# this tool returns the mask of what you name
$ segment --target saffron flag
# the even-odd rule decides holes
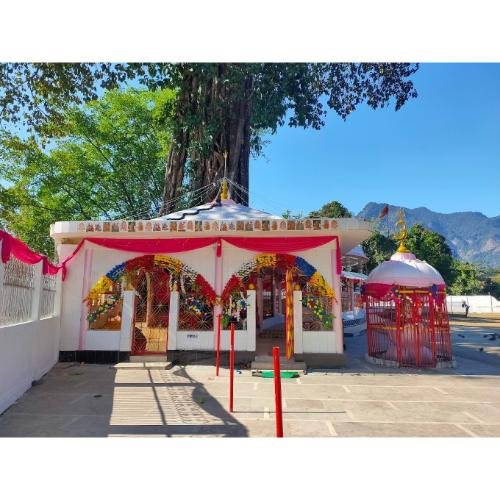
[[[378,217],[380,219],[384,217],[388,214],[389,208],[390,207],[386,204],[381,211]]]

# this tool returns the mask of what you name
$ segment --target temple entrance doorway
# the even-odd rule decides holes
[[[256,356],[272,356],[272,347],[276,346],[280,347],[280,352],[284,354],[286,346],[286,316],[285,312],[286,306],[286,290],[285,275],[286,271],[269,267],[261,269],[260,275],[256,278],[256,323],[257,327],[256,336]]]
[[[169,273],[159,268],[152,270],[141,270],[136,279],[135,288],[136,293],[131,350],[133,355],[156,354],[165,354],[167,349],[170,294],[169,282],[170,278]]]

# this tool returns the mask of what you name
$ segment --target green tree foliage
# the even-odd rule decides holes
[[[341,203],[337,201],[332,201],[322,206],[320,210],[310,212],[309,217],[322,217],[333,218],[352,217],[351,212]]]
[[[418,259],[425,261],[436,269],[442,276],[445,281],[449,286],[453,279],[453,259],[451,250],[443,236],[436,232],[425,228],[419,224],[414,224],[408,231],[408,238],[406,242],[406,246],[411,252],[415,254]]]
[[[303,213],[293,214],[290,209],[287,209],[286,211],[282,213],[282,217],[286,219],[302,219],[303,217]]]
[[[462,261],[454,260],[453,265],[453,270],[454,278],[447,292],[452,295],[474,295],[484,293],[484,290],[487,278],[485,269],[478,265]]]
[[[162,198],[165,162],[171,142],[171,129],[170,124],[175,94],[172,90],[138,91],[130,89],[125,91],[107,91],[101,99],[87,103],[83,108],[74,107],[67,110],[54,121],[49,120],[43,125],[48,130],[55,126],[59,137],[48,148],[44,148],[32,137],[22,139],[5,131],[0,137],[0,177],[4,182],[4,187],[0,187],[0,221],[11,231],[36,250],[53,256],[53,244],[49,234],[49,225],[57,220],[79,220],[121,218],[151,218],[157,214]]]
[[[251,152],[259,154],[262,148],[262,136],[264,132],[275,133],[280,125],[321,129],[328,108],[344,119],[363,102],[374,109],[394,103],[396,111],[409,99],[417,96],[410,77],[419,69],[417,65],[400,63],[388,64],[362,63],[290,63],[282,64],[268,63],[236,64],[209,64],[0,64],[0,117],[4,122],[19,120],[39,133],[48,134],[45,125],[48,120],[57,121],[68,103],[80,103],[96,97],[99,87],[109,88],[133,79],[152,89],[169,87],[177,89],[173,125],[173,145],[167,157],[163,199],[162,214],[170,210],[170,202],[177,199],[187,183],[191,189],[212,184],[213,192],[218,188],[213,183],[222,176],[224,166],[223,151],[229,152],[227,175],[245,189],[239,193],[242,203],[248,203],[249,160]]]
[[[41,137],[49,136],[58,130],[55,124],[59,124],[64,134],[64,110],[74,105],[78,105],[98,98],[101,89],[112,89],[124,82],[135,77],[140,70],[141,66],[132,64],[113,64],[107,63],[93,64],[47,63],[30,64],[26,63],[6,63],[0,65],[0,120],[4,123],[22,124],[27,130],[38,133]],[[51,126],[51,133],[44,128],[49,122]]]
[[[371,237],[363,242],[362,245],[363,250],[368,258],[367,267],[367,272],[369,272],[379,265],[382,262],[389,259],[393,255],[397,248],[397,242],[392,238],[386,236],[379,232],[374,232]]]

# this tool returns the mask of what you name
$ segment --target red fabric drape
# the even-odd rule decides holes
[[[217,244],[217,255],[220,256],[221,248],[221,241],[225,241],[237,247],[257,252],[268,253],[282,253],[304,251],[323,245],[335,239],[337,250],[337,273],[341,273],[341,261],[339,241],[338,236],[314,236],[312,237],[224,237],[180,238],[156,239],[140,239],[86,238],[82,240],[72,254],[67,257],[61,265],[63,269],[63,280],[66,275],[66,265],[79,251],[84,242],[88,241],[97,245],[112,249],[142,253],[175,253],[195,250],[213,244]]]
[[[125,251],[147,253],[155,254],[158,253],[174,253],[190,251],[205,247],[209,245],[217,242],[218,238],[214,237],[206,237],[202,238],[185,238],[163,239],[124,239],[102,238],[86,238],[86,240],[92,243],[109,248]]]
[[[42,268],[43,274],[50,274],[52,275],[57,274],[61,266],[57,266],[49,262],[48,258],[44,255],[35,252],[29,248],[26,244],[4,231],[0,230],[0,239],[2,242],[1,258],[3,263],[7,263],[13,254],[16,258],[24,263],[31,265],[37,264],[38,262],[43,261]]]

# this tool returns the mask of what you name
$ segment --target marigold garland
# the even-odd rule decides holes
[[[333,290],[320,273],[316,271],[310,279],[308,283],[317,296],[325,296],[331,298],[336,298]]]
[[[255,259],[255,265],[257,269],[257,270],[261,270],[262,268],[269,267],[273,267],[273,269],[276,265],[276,254],[260,254],[262,255],[258,255]]]
[[[240,290],[244,289],[244,285],[241,278],[236,275],[232,275],[225,287],[223,291],[221,296],[223,301],[227,301],[232,294]]]
[[[208,303],[213,305],[216,300],[216,294],[214,290],[211,285],[207,282],[203,276],[198,273],[195,280],[195,284],[199,289],[202,295]]]
[[[180,274],[183,269],[184,265],[180,260],[168,256],[162,255],[154,255],[154,264],[158,266],[167,268],[176,275]]]
[[[156,266],[157,271],[161,271],[166,272],[177,279],[181,279],[192,284],[195,292],[201,294],[202,299],[196,299],[196,304],[200,305],[204,302],[211,307],[216,302],[216,295],[214,290],[204,277],[183,263],[178,259],[168,256],[162,255],[143,255],[122,263],[115,266],[104,276],[99,279],[89,293],[87,299],[97,300],[103,293],[107,293],[113,290],[113,285],[121,280],[125,273],[134,272],[139,270],[154,271]],[[119,297],[113,295],[113,299],[107,297],[107,303],[100,306],[88,315],[88,320],[92,322],[96,320],[100,315],[110,308]]]
[[[102,294],[111,292],[113,287],[113,281],[106,276],[102,276],[95,284],[90,291],[87,297],[88,300],[96,300]]]

